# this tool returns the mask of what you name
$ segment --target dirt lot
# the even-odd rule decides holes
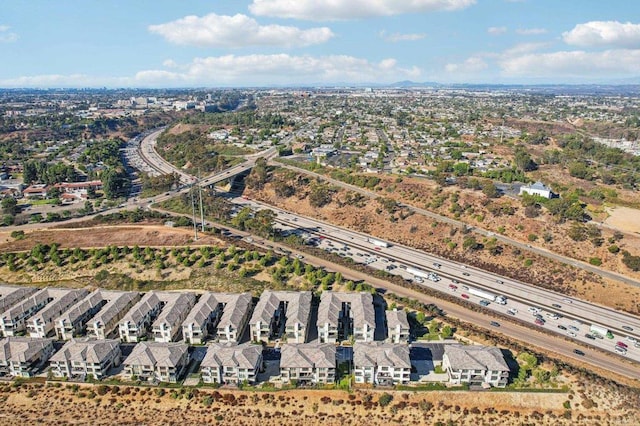
[[[24,384],[18,388],[1,387],[0,399],[4,400],[0,414],[0,424],[7,425],[42,424],[116,424],[157,425],[199,424],[270,425],[387,425],[392,424],[421,425],[452,421],[461,425],[518,425],[525,424],[548,425],[631,425],[637,420],[635,411],[627,405],[635,400],[616,394],[615,390],[607,390],[585,403],[584,393],[514,393],[472,392],[410,392],[388,391],[393,399],[387,407],[380,407],[378,401],[383,391],[358,390],[354,392],[301,390],[274,392],[248,392],[224,390],[194,389],[165,390],[164,396],[159,389],[144,388],[80,386],[74,389],[71,385],[63,384],[59,387],[29,384]]]
[[[604,222],[605,224],[621,230],[625,232],[637,234],[640,233],[640,222],[639,218],[640,212],[636,209],[625,207],[607,208],[608,217]]]

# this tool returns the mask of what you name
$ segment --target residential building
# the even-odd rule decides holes
[[[352,335],[356,342],[368,342],[374,340],[375,322],[375,314],[372,295],[366,292],[356,293],[349,293],[324,291],[321,296],[317,320],[318,338],[321,343],[334,343],[349,339]]]
[[[37,291],[21,301],[15,304],[0,314],[0,331],[3,336],[13,336],[26,330],[27,326],[26,324],[27,320],[47,306],[58,301],[61,298],[68,302],[67,294],[72,293],[72,296],[80,296],[82,293],[87,294],[86,290],[77,290],[61,289],[45,288]]]
[[[22,337],[6,337],[0,341],[0,375],[8,375],[16,377],[30,377],[38,373],[55,350],[53,344],[53,339],[45,339]]]
[[[49,359],[52,375],[56,377],[76,378],[83,379],[88,376],[92,377],[99,380],[106,376],[111,368],[120,365],[122,355],[120,348],[120,344],[118,340],[95,340],[83,339],[81,340],[73,339],[65,343],[62,348]]]
[[[138,342],[142,337],[146,335],[148,329],[161,310],[163,305],[162,300],[158,296],[158,292],[152,291],[147,293],[127,312],[118,323],[118,327],[120,339],[124,342]]]
[[[410,335],[410,327],[406,312],[402,310],[395,309],[390,311],[386,311],[387,337],[387,341],[394,343],[405,343],[409,341]]]
[[[183,322],[196,302],[196,297],[194,293],[184,292],[178,293],[161,293],[160,296],[163,302],[163,307],[160,313],[152,325],[152,332],[156,342],[168,342],[180,340],[181,336],[181,327]]]
[[[233,345],[218,343],[210,343],[207,348],[207,352],[201,363],[200,370],[203,383],[234,384],[240,385],[245,382],[251,384],[255,383],[257,373],[262,369],[262,345],[247,343],[239,345]]]
[[[86,296],[89,292],[85,289],[77,289],[75,290],[66,290],[61,293],[55,292],[59,294],[52,301],[28,319],[27,318],[26,327],[28,332],[31,337],[45,338],[55,329],[55,320],[73,305]],[[55,294],[51,290],[50,294]]]
[[[147,342],[141,342],[136,345],[131,353],[123,362],[124,371],[123,376],[133,381],[134,378],[156,382],[168,382],[175,383],[179,381],[185,371],[190,359],[187,344],[173,342],[169,343]]]
[[[251,339],[255,341],[267,341],[282,338],[290,343],[304,343],[307,339],[312,297],[311,292],[275,291],[265,290],[255,308],[250,321]]]
[[[465,383],[472,385],[490,385],[496,387],[505,387],[507,383],[510,371],[508,366],[500,349],[496,347],[477,346],[465,345],[445,345],[442,366],[448,373],[450,378],[450,383],[457,385]]]
[[[85,323],[98,312],[107,302],[104,296],[105,291],[99,290],[95,290],[70,308],[55,320],[55,329],[57,337],[61,340],[68,340],[83,332]]]
[[[353,362],[355,383],[369,383],[388,386],[388,385],[407,384],[410,379],[411,367],[409,346],[405,344],[393,344],[381,342],[370,342],[366,343],[355,343],[353,347]]]
[[[530,195],[536,195],[544,198],[551,199],[554,195],[551,189],[542,183],[543,182],[538,181],[533,184],[520,186],[519,195],[526,193]]]
[[[1,284],[0,287],[0,312],[4,312],[19,302],[24,300],[35,293],[41,289],[34,287],[13,286],[9,285]]]
[[[201,295],[198,301],[182,324],[182,331],[185,342],[192,344],[202,344],[211,335],[219,342],[229,342],[238,343],[248,322],[253,297],[248,293],[235,294],[231,293],[208,293]]]
[[[336,366],[336,345],[329,343],[308,343],[304,344],[282,344],[281,351],[280,369],[281,379],[285,382],[289,382],[294,380],[299,384],[323,384],[335,382]]]
[[[26,198],[35,199],[44,199],[47,197],[48,189],[48,185],[44,184],[34,184],[29,186],[22,191],[22,195]]]
[[[95,316],[88,321],[86,325],[86,336],[98,339],[105,339],[118,330],[118,323],[131,308],[139,301],[141,297],[140,293],[134,292],[119,292],[109,291],[107,295],[110,299]]]

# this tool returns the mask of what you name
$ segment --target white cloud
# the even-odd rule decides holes
[[[17,41],[18,40],[18,36],[15,32],[10,32],[11,27],[6,25],[0,25],[0,43],[12,43]]]
[[[484,70],[488,68],[488,64],[481,57],[477,56],[472,56],[460,64],[450,63],[445,66],[445,71],[448,73],[461,73],[465,74],[472,73],[476,73]]]
[[[192,62],[185,64],[177,64],[165,61],[165,65],[169,65],[172,70],[143,70],[130,77],[110,77],[106,78],[83,75],[50,75],[28,76],[12,79],[0,80],[0,87],[159,87],[220,86],[261,86],[324,83],[347,83],[390,82],[406,79],[419,79],[423,72],[417,67],[404,68],[398,65],[396,60],[389,58],[376,63],[360,58],[342,55],[335,55],[320,57],[306,56],[294,56],[286,54],[252,55],[240,56],[230,55],[215,57],[195,58]]]
[[[537,35],[546,34],[547,30],[544,28],[529,28],[527,29],[518,29],[517,28],[516,33],[520,35]]]
[[[549,46],[549,43],[543,42],[538,42],[534,43],[523,43],[517,44],[511,47],[500,54],[495,56],[507,57],[511,57],[524,54],[530,53],[541,49],[545,47]]]
[[[248,8],[253,15],[300,19],[316,21],[346,20],[382,16],[389,16],[410,13],[416,13],[438,11],[453,11],[463,9],[475,4],[477,0],[254,0]]]
[[[593,21],[582,24],[578,24],[571,30],[562,34],[563,39],[567,44],[586,47],[604,46],[622,48],[640,48],[640,24],[627,23],[623,23],[616,21]]]
[[[506,29],[508,28],[503,26],[501,27],[490,27],[487,29],[487,33],[488,33],[491,35],[500,35],[506,33],[508,29]]]
[[[510,76],[546,78],[566,78],[605,77],[634,76],[640,74],[640,50],[617,49],[598,52],[574,51],[563,51],[548,53],[528,54],[504,58],[499,61],[499,65],[505,75]]]
[[[167,23],[148,26],[149,31],[160,35],[172,43],[184,45],[193,45],[209,47],[222,47],[235,48],[249,46],[265,46],[298,47],[323,43],[335,36],[328,27],[313,28],[305,30],[292,26],[270,25],[261,25],[254,19],[242,14],[231,16],[218,15],[213,13],[202,17],[189,16]]]
[[[397,43],[395,42],[410,41],[415,41],[423,39],[427,36],[423,33],[409,33],[405,34],[397,33],[390,33],[390,34],[383,30],[379,34],[381,38],[388,42]]]

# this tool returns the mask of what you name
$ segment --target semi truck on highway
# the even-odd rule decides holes
[[[498,304],[506,305],[507,300],[504,296],[500,295],[496,295],[487,291],[475,288],[469,287],[468,290],[469,293],[482,298],[487,299]]]
[[[378,247],[386,248],[389,247],[389,243],[388,243],[384,241],[372,238],[367,238],[367,241],[372,244]]]
[[[424,279],[428,279],[430,273],[426,271],[411,267],[407,267],[406,269],[407,273],[411,274],[415,277],[424,278]]]
[[[606,337],[611,339],[614,337],[612,333],[606,328],[602,326],[594,324],[593,323],[590,327],[590,331],[592,334],[596,334],[600,336],[606,336]]]

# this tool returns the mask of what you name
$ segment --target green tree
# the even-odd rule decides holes
[[[0,204],[2,208],[2,212],[7,215],[14,216],[18,213],[19,209],[17,205],[17,200],[12,197],[3,198]]]

